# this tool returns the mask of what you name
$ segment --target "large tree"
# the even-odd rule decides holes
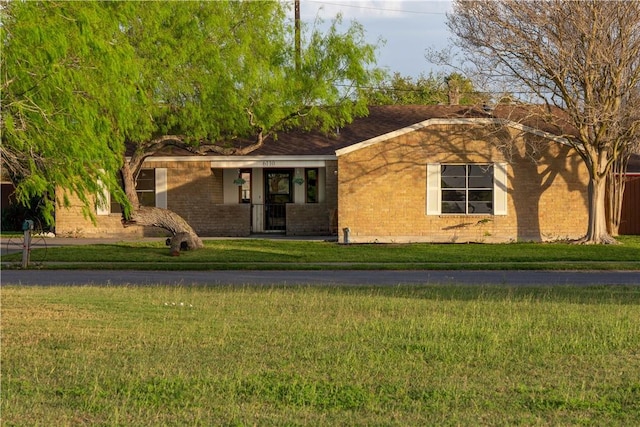
[[[92,3],[71,3],[3,2],[0,6],[2,53],[0,57],[0,83],[2,107],[0,118],[2,166],[3,172],[15,184],[17,201],[25,205],[42,198],[42,213],[49,224],[53,222],[55,188],[60,185],[79,196],[84,203],[86,213],[90,214],[94,195],[100,198],[102,185],[109,186],[119,201],[123,202],[123,193],[117,190],[116,173],[121,167],[123,133],[116,124],[133,113],[129,100],[133,93],[127,90],[134,73],[128,52],[120,47],[124,34],[119,30],[117,18],[106,22],[101,18],[108,6]]]
[[[485,98],[474,88],[473,82],[459,73],[454,73],[447,75],[441,73],[435,74],[431,73],[427,76],[421,75],[416,78],[409,76],[403,76],[399,73],[394,73],[391,77],[387,77],[379,86],[365,89],[365,93],[370,105],[433,105],[449,103],[454,104],[469,105],[481,103]]]
[[[3,44],[17,58],[28,58],[3,74],[3,85],[13,91],[16,71],[33,78],[14,94],[16,98],[29,104],[32,92],[56,91],[48,85],[59,68],[34,71],[29,57],[37,48],[37,42],[16,43],[10,34],[28,15],[35,23],[25,31],[27,41],[40,31],[55,33],[56,37],[46,42],[55,45],[73,37],[84,37],[88,42],[76,48],[83,55],[61,53],[59,62],[76,61],[81,69],[100,70],[80,75],[83,80],[97,86],[94,91],[69,87],[69,93],[86,93],[91,114],[81,107],[72,112],[66,99],[56,105],[57,92],[47,99],[52,109],[65,110],[67,119],[81,126],[97,126],[110,144],[96,145],[93,133],[76,137],[91,147],[94,164],[77,164],[85,175],[73,172],[73,180],[84,184],[76,189],[68,181],[53,179],[54,183],[78,192],[99,194],[94,174],[99,170],[109,177],[100,180],[103,186],[113,184],[113,164],[119,165],[130,210],[125,213],[127,223],[158,226],[178,235],[192,248],[202,244],[189,225],[172,212],[140,206],[135,190],[135,179],[147,157],[170,145],[177,145],[199,153],[244,154],[256,149],[283,130],[291,128],[330,130],[348,123],[355,117],[366,113],[366,103],[357,88],[371,84],[380,74],[372,66],[375,60],[374,47],[365,43],[362,28],[354,23],[343,34],[338,31],[338,20],[324,33],[303,34],[302,51],[294,49],[293,22],[288,18],[286,4],[278,2],[220,1],[216,2],[160,2],[152,4],[136,2],[108,3],[11,3]],[[5,142],[15,153],[26,154],[11,133]],[[61,153],[52,153],[50,167],[65,173],[70,168],[56,162]],[[55,138],[64,141],[67,128],[45,128],[49,134],[64,131]],[[46,168],[32,167],[33,177],[42,177]],[[55,22],[68,23],[64,31],[49,27]],[[67,146],[65,154],[72,158],[75,148]],[[133,154],[124,158],[125,144]],[[35,100],[33,111],[43,110]],[[28,127],[32,124],[27,115],[23,123]],[[115,64],[109,69],[104,67],[103,62]],[[90,19],[84,19],[88,11],[93,11]]]
[[[566,135],[568,141],[583,160],[589,174],[589,216],[586,236],[583,241],[589,243],[609,243],[615,241],[607,230],[606,184],[612,165],[629,155],[631,147],[640,136],[640,91],[640,2],[636,1],[523,1],[504,0],[483,2],[455,0],[452,13],[448,17],[448,25],[456,38],[455,44],[462,49],[485,76],[526,87],[537,95],[542,102],[561,109],[566,115],[568,123],[577,130],[575,134]],[[555,120],[556,115],[549,115],[549,120]]]

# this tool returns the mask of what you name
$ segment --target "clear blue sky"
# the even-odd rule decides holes
[[[342,13],[344,24],[355,20],[364,26],[368,43],[376,44],[379,39],[387,40],[378,50],[378,66],[385,68],[391,73],[398,72],[405,76],[417,77],[421,74],[428,75],[430,71],[439,71],[436,65],[430,63],[424,58],[425,49],[432,47],[439,49],[444,48],[447,44],[450,34],[446,25],[446,13],[451,11],[451,1],[391,0],[300,0],[301,20],[307,25],[312,25],[317,15],[325,21],[329,21],[339,13]]]

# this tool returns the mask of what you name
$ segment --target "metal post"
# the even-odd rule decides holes
[[[30,220],[25,220],[23,224],[24,238],[23,247],[22,264],[22,268],[27,268],[30,260],[31,240],[31,232],[33,229],[34,223]]]

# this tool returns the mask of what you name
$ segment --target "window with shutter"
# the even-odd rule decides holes
[[[479,214],[506,215],[507,197],[507,181],[506,164],[502,163],[494,164],[427,164],[427,215],[468,215]]]

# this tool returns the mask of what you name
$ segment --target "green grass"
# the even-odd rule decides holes
[[[315,287],[30,287],[2,286],[2,425],[296,425],[640,425],[640,287],[452,287],[430,286],[381,288]]]
[[[185,251],[178,257],[171,257],[167,248],[162,242],[123,243],[85,246],[72,246],[34,250],[31,258],[35,267],[58,268],[88,268],[204,270],[215,269],[337,269],[341,268],[358,269],[596,269],[640,269],[640,236],[622,236],[620,245],[580,245],[565,243],[461,244],[363,244],[345,245],[329,242],[253,239],[219,240],[205,240],[205,248],[197,251]],[[2,257],[5,263],[20,262],[22,254],[16,253]]]

